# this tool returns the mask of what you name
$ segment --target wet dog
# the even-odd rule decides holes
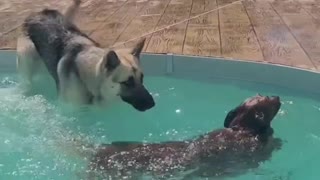
[[[153,107],[155,103],[153,98],[143,84],[143,80],[144,76],[139,64],[140,54],[144,46],[145,39],[143,39],[133,48],[129,50],[124,49],[114,50],[110,49],[106,50],[100,47],[98,43],[93,40],[81,31],[72,21],[80,5],[80,0],[73,0],[73,3],[64,14],[56,10],[46,9],[28,16],[23,23],[23,35],[18,41],[18,47],[17,68],[27,85],[32,86],[35,76],[44,72],[49,74],[55,82],[60,97],[65,101],[77,104],[109,103],[118,96],[123,101],[130,104],[136,109],[140,111],[144,111]]]
[[[166,178],[176,173],[183,174],[184,179],[192,179],[196,177],[233,176],[244,172],[249,169],[258,167],[260,162],[268,160],[274,151],[281,148],[282,143],[280,139],[273,137],[273,129],[271,126],[271,122],[276,115],[281,105],[279,97],[268,97],[258,95],[247,100],[227,114],[224,123],[224,129],[215,130],[192,140],[165,142],[160,143],[146,144],[139,142],[114,142],[110,144],[105,144],[100,146],[94,156],[90,164],[92,178],[96,176],[95,172],[106,179],[111,178],[121,179],[122,177],[139,179],[139,176],[143,174],[151,175],[155,178]]]

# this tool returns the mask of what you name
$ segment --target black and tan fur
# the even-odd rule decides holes
[[[55,82],[60,96],[68,102],[84,104],[99,103],[110,103],[114,98],[119,97],[124,101],[130,104],[136,109],[140,111],[144,111],[152,108],[155,104],[153,98],[143,84],[143,74],[139,64],[140,54],[144,46],[145,39],[143,39],[131,50],[124,49],[114,50],[110,49],[106,50],[100,47],[99,44],[82,32],[72,21],[80,5],[80,0],[73,0],[73,3],[64,14],[52,9],[45,9],[40,12],[34,13],[26,18],[23,25],[23,35],[18,42],[18,53],[17,64],[18,70],[26,82],[31,86],[34,82],[34,77],[41,72],[48,72]]]

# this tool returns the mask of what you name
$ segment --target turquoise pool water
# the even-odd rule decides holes
[[[297,93],[291,93],[291,90],[257,84],[253,84],[242,82],[235,82],[217,79],[212,83],[199,82],[167,77],[146,77],[145,83],[155,98],[157,104],[155,108],[144,113],[138,112],[126,104],[119,103],[108,109],[94,109],[86,108],[76,109],[65,106],[56,101],[52,92],[47,94],[46,97],[39,95],[23,96],[18,86],[16,76],[12,74],[0,74],[0,179],[16,180],[39,179],[79,179],[86,169],[86,159],[76,155],[68,140],[74,138],[81,137],[96,143],[120,140],[128,140],[152,142],[170,140],[181,140],[192,137],[223,126],[223,122],[227,112],[236,106],[248,97],[260,93],[266,95],[281,95],[283,105],[273,124],[275,135],[286,141],[282,149],[274,153],[270,161],[262,163],[260,167],[240,176],[229,178],[235,180],[317,180],[319,175],[320,149],[320,102],[314,98],[301,96]],[[49,92],[53,88],[46,86],[38,87],[45,92]]]

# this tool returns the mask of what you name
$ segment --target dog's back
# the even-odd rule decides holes
[[[181,141],[146,144],[135,142],[115,142],[111,144],[102,145],[93,158],[90,165],[93,170],[100,170],[107,171],[108,174],[117,174],[121,173],[121,176],[125,176],[139,172],[165,177],[179,171],[185,176],[191,178],[197,177],[228,176],[234,176],[242,173],[249,169],[255,168],[259,167],[259,163],[269,159],[274,151],[281,146],[281,140],[275,138],[265,143],[257,139],[255,135],[247,131],[234,131],[230,129],[220,129],[203,136],[195,140],[182,142]]]
[[[98,45],[86,35],[79,30],[72,22],[57,10],[45,9],[40,12],[30,15],[25,21],[23,25],[23,32],[33,43],[37,52],[41,57],[48,70],[55,80],[58,80],[57,69],[58,63],[59,61],[67,51],[69,51],[77,45],[75,40],[72,39],[78,38],[78,42],[81,38],[81,44],[91,44]]]

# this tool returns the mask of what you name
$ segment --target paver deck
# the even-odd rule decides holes
[[[143,34],[148,38],[144,51],[154,53],[169,53],[218,57],[273,63],[320,71],[320,0],[190,0],[83,0],[81,9],[76,19],[76,24],[86,33],[106,48],[110,47],[119,48],[132,46]],[[17,38],[20,32],[19,28],[24,19],[29,13],[40,10],[45,7],[63,10],[71,1],[51,0],[0,0],[0,49],[15,49]],[[209,13],[187,21],[185,20],[208,11]]]

